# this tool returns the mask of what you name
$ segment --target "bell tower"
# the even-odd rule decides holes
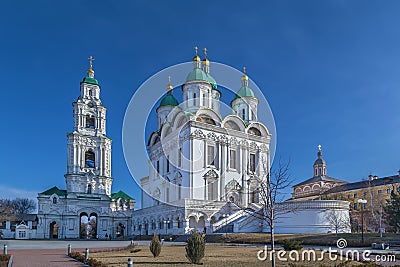
[[[94,58],[90,55],[89,60],[89,68],[86,76],[80,84],[80,95],[77,100],[73,104],[73,109],[74,123],[73,132],[67,134],[68,140],[68,149],[67,172],[65,175],[68,193],[75,193],[111,195],[111,187],[112,183],[111,170],[111,139],[106,136],[106,109],[102,104],[100,97],[100,86],[98,82],[94,77],[93,62]]]

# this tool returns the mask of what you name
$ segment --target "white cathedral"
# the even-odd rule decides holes
[[[242,209],[248,207],[259,208],[259,178],[266,176],[270,168],[270,144],[271,136],[266,126],[257,120],[257,109],[258,101],[248,83],[248,75],[244,74],[238,84],[238,91],[231,103],[232,113],[222,118],[220,111],[220,101],[221,93],[218,89],[215,79],[210,75],[210,63],[206,56],[201,60],[197,53],[193,59],[193,69],[187,76],[181,87],[183,100],[180,105],[172,93],[173,87],[168,83],[166,94],[157,109],[158,128],[149,136],[148,147],[150,161],[149,176],[141,179],[142,193],[142,209],[133,213],[133,229],[135,234],[145,235],[155,232],[173,234],[184,234],[195,228],[201,231],[216,232],[241,216]]]
[[[65,174],[66,190],[62,190],[56,187],[51,188],[38,194],[38,205],[37,228],[34,238],[113,238],[131,235],[131,220],[134,207],[134,199],[123,192],[111,193],[113,179],[111,175],[111,139],[106,136],[106,109],[102,104],[100,97],[100,85],[94,77],[94,71],[92,67],[93,57],[89,57],[90,65],[87,75],[80,84],[80,95],[73,105],[73,111],[74,123],[73,132],[67,134],[68,142],[67,174]]]

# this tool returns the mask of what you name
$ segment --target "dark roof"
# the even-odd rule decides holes
[[[314,165],[317,165],[326,164],[326,161],[321,158],[319,159],[317,159],[314,163]]]
[[[134,199],[122,191],[121,190],[116,193],[112,193],[111,196],[112,199],[117,199],[121,198],[125,200],[134,200]]]
[[[294,187],[297,186],[304,185],[306,184],[313,183],[321,181],[328,182],[342,183],[346,183],[348,182],[338,179],[327,176],[317,176],[306,180],[298,184],[294,185]]]
[[[57,187],[55,186],[41,193],[38,194],[51,195],[55,194],[59,196],[64,196],[68,193],[67,192],[66,190],[61,190]]]
[[[327,194],[332,193],[359,189],[377,186],[394,184],[395,183],[400,183],[400,179],[399,175],[394,175],[396,176],[391,176],[379,178],[377,179],[360,181],[360,182],[349,183],[334,187],[327,191],[326,192]]]

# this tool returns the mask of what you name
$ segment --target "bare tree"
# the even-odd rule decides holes
[[[36,209],[36,203],[34,200],[26,198],[17,198],[13,200],[12,199],[12,204],[13,210],[15,214],[26,214],[32,212]]]
[[[325,217],[327,221],[328,221],[330,225],[335,231],[336,235],[340,232],[342,232],[345,230],[349,229],[350,225],[350,222],[349,217],[345,216],[343,213],[336,210],[332,210],[328,212]]]
[[[288,203],[282,203],[285,199],[285,189],[291,186],[292,182],[289,173],[289,163],[291,162],[283,163],[280,159],[276,166],[270,170],[269,166],[265,158],[261,158],[260,167],[264,170],[262,177],[259,177],[259,203],[263,206],[258,212],[248,213],[251,215],[261,220],[266,222],[270,229],[271,257],[271,266],[276,267],[275,258],[275,223],[276,219],[283,215],[291,212],[295,212],[298,205],[294,202]]]
[[[12,200],[8,199],[0,199],[0,223],[2,223],[4,221],[10,221],[14,220],[15,216],[13,209]]]

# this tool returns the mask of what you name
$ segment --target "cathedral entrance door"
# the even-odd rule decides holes
[[[54,220],[50,225],[50,233],[49,238],[52,239],[58,239],[58,232],[59,226]]]

